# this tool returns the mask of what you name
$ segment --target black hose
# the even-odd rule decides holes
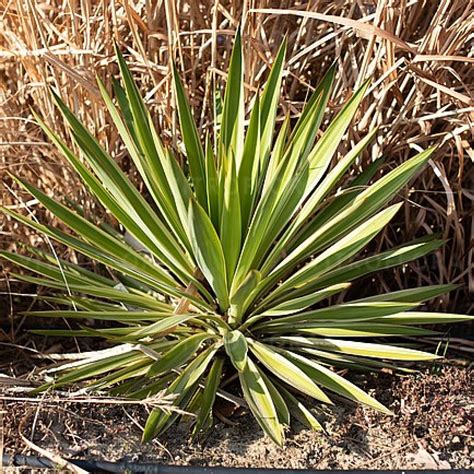
[[[90,460],[67,459],[68,462],[91,473],[117,473],[158,474],[249,474],[253,473],[260,474],[274,474],[278,473],[293,474],[309,473],[326,474],[333,474],[337,473],[350,474],[364,474],[372,471],[363,470],[339,471],[330,470],[330,471],[274,469],[248,468],[202,467],[198,467],[167,465],[162,465],[155,463],[113,462]],[[53,461],[44,457],[39,457],[19,455],[2,455],[2,464],[0,467],[9,467],[7,466],[58,469],[58,465]],[[439,470],[435,471],[429,470],[411,470],[409,471],[373,471],[379,474],[401,474],[405,473],[414,474],[473,474],[474,470]]]
[[[248,474],[252,472],[263,474],[277,473],[294,474],[309,473],[312,471],[304,470],[253,469],[239,468],[232,468],[214,467],[210,468],[185,466],[166,465],[162,465],[155,463],[114,462],[91,460],[66,459],[68,462],[89,472],[96,473],[110,473],[163,474]],[[45,457],[39,457],[19,455],[2,455],[2,466],[25,466],[37,468],[58,468],[58,464]]]

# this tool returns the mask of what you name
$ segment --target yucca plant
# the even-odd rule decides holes
[[[283,444],[285,429],[295,419],[318,431],[321,427],[311,410],[310,398],[330,405],[332,393],[388,413],[383,405],[337,373],[334,368],[361,370],[397,369],[397,361],[433,360],[434,355],[398,345],[371,343],[366,339],[424,335],[434,333],[418,325],[467,320],[465,315],[412,311],[421,303],[451,290],[453,285],[424,286],[330,305],[331,297],[346,290],[354,279],[410,261],[438,248],[443,242],[433,237],[420,238],[395,249],[357,259],[357,255],[400,209],[401,203],[389,204],[426,162],[434,149],[423,151],[371,184],[379,161],[355,176],[349,186],[336,194],[335,189],[375,135],[374,129],[331,167],[332,161],[366,91],[367,83],[359,87],[318,138],[336,69],[331,66],[294,125],[286,118],[275,137],[276,119],[286,47],[282,44],[263,91],[255,96],[247,125],[245,119],[241,38],[236,35],[222,107],[212,136],[202,144],[178,71],[174,70],[175,95],[185,159],[183,167],[162,143],[122,55],[116,50],[122,81],[114,83],[115,102],[99,80],[98,85],[108,111],[146,187],[148,199],[140,194],[116,163],[54,92],[55,102],[69,125],[79,156],[37,116],[38,123],[84,181],[91,193],[122,226],[116,230],[90,220],[75,203],[63,204],[17,177],[17,182],[73,232],[68,233],[5,208],[3,212],[97,263],[96,272],[35,249],[33,258],[2,251],[2,257],[38,275],[17,275],[28,282],[58,290],[58,295],[43,298],[64,309],[29,312],[29,315],[109,322],[75,329],[35,331],[47,335],[104,338],[116,346],[63,367],[63,374],[39,390],[89,380],[88,388],[138,399],[149,399],[165,389],[181,412],[152,409],[142,436],[146,441],[164,432],[184,411],[196,414],[193,431],[196,436],[211,426],[215,398],[241,395],[262,428],[277,444]],[[223,382],[240,388],[230,395],[221,388]]]

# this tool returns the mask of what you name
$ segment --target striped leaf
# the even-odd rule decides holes
[[[278,445],[282,446],[284,441],[284,435],[282,426],[279,421],[277,411],[269,390],[257,367],[251,359],[249,358],[243,371],[238,373],[243,392],[250,409],[258,422],[266,434]]]
[[[220,240],[208,216],[203,209],[195,200],[191,200],[189,207],[189,224],[191,239],[196,260],[200,269],[215,292],[217,296],[221,309],[225,310],[229,305],[225,258]]]
[[[287,358],[283,355],[273,350],[270,346],[248,338],[251,350],[261,363],[265,365],[269,371],[282,380],[299,391],[328,404],[332,403],[323,391],[315,384],[313,380]]]

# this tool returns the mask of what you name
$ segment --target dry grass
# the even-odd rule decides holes
[[[469,311],[469,296],[474,290],[473,259],[473,175],[472,122],[474,118],[473,87],[474,10],[470,0],[354,0],[311,0],[305,3],[276,0],[213,1],[163,0],[43,0],[0,0],[0,175],[4,185],[0,196],[5,205],[18,205],[17,197],[12,195],[7,171],[27,177],[56,196],[71,195],[88,207],[93,206],[85,192],[31,120],[29,106],[39,110],[57,130],[63,127],[53,107],[45,84],[54,85],[127,169],[131,167],[98,97],[94,79],[96,73],[110,86],[114,72],[113,40],[118,42],[137,78],[166,140],[176,140],[176,115],[171,94],[170,60],[175,57],[186,79],[201,129],[210,128],[212,81],[223,81],[237,22],[243,21],[246,56],[246,80],[248,91],[254,91],[262,81],[283,35],[287,33],[289,42],[281,115],[297,116],[309,92],[333,60],[338,60],[337,83],[330,110],[337,110],[355,85],[367,77],[373,77],[373,85],[349,134],[347,147],[376,124],[380,129],[377,145],[362,159],[366,162],[384,154],[388,168],[407,159],[417,149],[432,143],[442,144],[429,166],[403,195],[406,205],[391,227],[380,236],[374,245],[381,248],[427,233],[440,232],[448,243],[432,257],[415,262],[406,268],[388,272],[356,291],[391,289],[423,283],[458,282],[463,287],[431,305],[435,308]],[[2,217],[0,223],[0,247],[15,247],[21,241],[37,244],[39,239]],[[40,218],[49,218],[32,203],[31,208]]]

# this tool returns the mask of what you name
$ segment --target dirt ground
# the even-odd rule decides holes
[[[42,448],[66,458],[72,458],[152,462],[181,465],[329,469],[474,469],[474,403],[471,365],[453,359],[424,368],[418,375],[401,377],[384,374],[369,377],[357,376],[352,378],[395,412],[394,417],[377,414],[371,410],[345,404],[320,412],[319,417],[326,430],[326,434],[312,432],[300,427],[288,434],[285,448],[279,448],[263,435],[255,421],[245,411],[237,411],[229,417],[232,424],[218,422],[207,438],[198,443],[191,443],[186,426],[174,427],[158,441],[143,446],[140,442],[141,430],[147,413],[143,407],[116,405],[93,405],[80,403],[20,402],[2,401],[1,409],[4,453],[37,454],[27,448],[20,434]]]

